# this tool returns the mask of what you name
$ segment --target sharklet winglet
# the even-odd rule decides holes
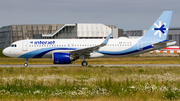
[[[112,34],[113,33],[110,33],[107,38],[103,41],[104,42],[100,44],[102,45],[106,45],[108,42]]]

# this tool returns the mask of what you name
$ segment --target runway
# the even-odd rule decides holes
[[[180,67],[180,64],[89,64],[94,67],[99,66],[104,66],[108,67],[113,66],[118,66],[133,67],[140,67],[138,66],[143,67],[172,67],[177,66],[175,67]],[[48,65],[44,64],[40,65],[42,64],[29,64],[27,68],[30,67],[78,67],[82,65],[78,64],[67,64],[63,65],[65,64],[61,65],[57,65],[51,64],[53,65],[49,64]],[[23,63],[22,65],[17,64],[19,65],[0,65],[0,67],[24,67]]]

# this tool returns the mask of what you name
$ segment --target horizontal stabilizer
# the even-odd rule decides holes
[[[164,48],[168,46],[171,46],[176,44],[176,41],[171,40],[167,40],[162,42],[152,44],[154,48]]]

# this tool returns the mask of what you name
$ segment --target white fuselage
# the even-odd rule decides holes
[[[52,58],[52,53],[57,52],[64,52],[69,53],[69,52],[74,50],[79,49],[96,46],[96,45],[100,45],[104,40],[105,39],[28,39],[26,40],[22,40],[14,42],[11,46],[5,49],[3,52],[4,54],[11,57],[22,58],[40,58],[38,57],[45,58]],[[103,47],[102,47],[98,50],[97,50],[98,52],[95,51],[90,54],[90,58],[103,57],[110,57],[125,56],[121,54],[107,54],[109,52],[118,52],[127,50],[132,47],[134,47],[136,48],[131,51],[141,49],[143,46],[143,42],[139,44],[136,43],[140,40],[140,38],[136,39],[129,39],[125,37],[121,37],[117,39],[110,39],[107,45]],[[100,53],[105,51],[106,54]],[[36,55],[41,54],[41,56],[38,56]],[[42,55],[43,52],[45,52],[46,53]],[[12,45],[14,45],[13,47]],[[15,44],[16,46],[15,48]]]

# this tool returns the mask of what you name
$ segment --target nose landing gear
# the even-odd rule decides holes
[[[26,58],[25,61],[24,66],[27,67],[28,65],[28,58]]]

